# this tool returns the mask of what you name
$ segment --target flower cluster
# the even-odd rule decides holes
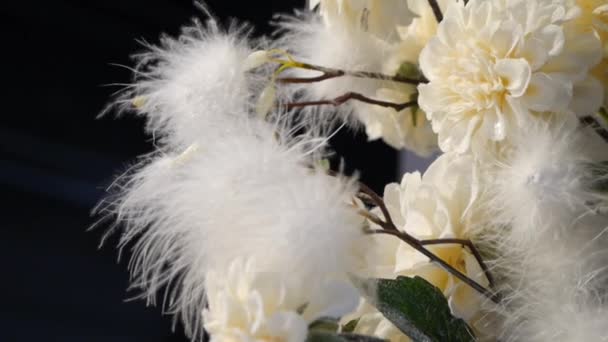
[[[120,248],[133,244],[131,268],[134,286],[153,304],[159,291],[166,291],[167,305],[182,321],[189,336],[200,340],[205,330],[213,341],[282,342],[370,340],[409,341],[593,341],[608,337],[606,288],[608,185],[608,3],[604,0],[311,0],[309,10],[278,18],[279,30],[273,39],[252,39],[247,27],[223,31],[214,19],[188,27],[178,39],[166,38],[137,57],[133,83],[114,101],[118,108],[147,118],[147,131],[160,141],[155,152],[147,156],[115,183],[115,192],[97,211],[114,217],[122,232]],[[330,139],[336,128],[363,126],[369,140],[381,139],[392,147],[427,156],[442,152],[427,170],[404,174],[401,183],[387,184],[382,197],[359,181],[329,169]]]

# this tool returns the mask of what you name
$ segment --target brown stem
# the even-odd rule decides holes
[[[581,123],[585,126],[587,126],[593,128],[596,133],[606,142],[608,143],[608,130],[602,127],[602,126],[594,117],[589,115],[590,116],[584,116],[579,119]]]
[[[384,202],[382,198],[373,190],[363,183],[359,183],[359,188],[361,192],[370,197],[376,206],[379,207],[386,221],[386,225],[380,225],[385,229],[398,231]]]
[[[418,240],[412,236],[404,232],[389,230],[373,230],[368,232],[371,234],[386,234],[394,236],[406,243],[430,259],[432,263],[434,263],[440,267],[480,293],[495,303],[500,303],[501,300],[500,295],[489,290],[453,267],[430,251]]]
[[[438,3],[436,0],[428,0],[428,2],[438,23],[440,23],[443,19],[443,15]]]
[[[446,238],[442,239],[436,239],[422,240],[420,241],[422,245],[447,244],[459,244],[468,247],[471,252],[479,264],[488,280],[490,287],[494,287],[495,282],[493,277],[489,269],[483,260],[479,251],[470,240],[450,238]]]
[[[299,102],[295,102],[286,104],[286,109],[290,110],[291,109],[312,106],[328,105],[337,106],[341,105],[350,100],[357,100],[362,102],[380,106],[385,107],[392,108],[397,111],[400,111],[406,108],[411,107],[417,105],[417,101],[413,101],[402,103],[396,103],[379,100],[370,98],[358,93],[353,92],[349,92],[344,94],[333,99],[312,101]]]
[[[360,78],[378,79],[402,83],[413,84],[415,85],[428,82],[424,79],[416,79],[399,76],[391,76],[379,73],[360,71],[351,71],[325,67],[306,63],[300,63],[295,66],[302,69],[318,71],[322,73],[322,75],[314,77],[292,77],[278,78],[276,82],[296,84],[301,83],[310,83],[319,82],[330,79],[345,76]]]
[[[453,243],[466,244],[477,259],[483,269],[485,266],[478,251],[470,241],[457,239],[441,239],[421,241],[410,235],[399,230],[394,223],[382,197],[366,185],[359,181],[359,191],[374,204],[379,207],[386,221],[382,221],[379,217],[367,211],[360,211],[360,215],[368,219],[382,228],[381,230],[368,230],[367,234],[385,234],[395,236],[415,249],[430,259],[434,263],[447,272],[453,275],[495,303],[500,303],[501,298],[499,293],[495,293],[476,282],[444,261],[426,248],[424,244]],[[329,170],[328,174],[332,176],[338,176],[335,171]],[[490,283],[494,283],[490,275],[488,279]]]

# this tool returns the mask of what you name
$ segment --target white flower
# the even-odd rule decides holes
[[[405,148],[414,152],[422,156],[429,156],[437,149],[437,138],[423,112],[416,106],[406,108],[398,112],[392,108],[370,105],[367,111],[361,111],[360,118],[365,126],[367,135],[370,140],[382,138],[389,145],[397,149]],[[377,91],[376,97],[381,100],[396,103],[404,103],[412,100],[416,94],[415,86],[411,85],[405,85],[391,88],[382,88]]]
[[[401,25],[405,25],[410,23],[412,19],[412,15],[408,8],[407,3],[401,0],[320,0],[320,12],[327,26],[330,27],[337,25],[347,25],[353,28],[365,31],[384,41],[389,41],[397,38],[396,28]]]
[[[403,62],[418,63],[420,53],[429,40],[436,35],[438,23],[428,1],[408,0],[407,3],[409,8],[416,16],[408,26],[398,26],[397,31],[401,41],[394,45],[392,52],[385,63],[384,68],[384,72],[390,74],[395,74]],[[448,2],[456,0],[439,0],[438,3],[442,11],[446,10]]]
[[[401,184],[391,183],[385,188],[384,201],[395,224],[399,230],[406,232],[421,240],[445,238],[470,239],[469,235],[476,220],[476,214],[472,208],[478,192],[475,174],[472,167],[472,157],[453,154],[444,154],[435,161],[425,173],[423,177],[417,172],[404,175]],[[433,264],[424,256],[411,247],[392,236],[384,235],[373,235],[373,244],[367,255],[368,269],[362,272],[367,276],[382,278],[395,278],[399,276],[420,276],[439,288],[445,294],[453,314],[469,322],[473,322],[480,317],[481,304],[484,299],[480,294],[450,274]],[[433,252],[446,262],[483,286],[488,286],[488,281],[479,264],[471,253],[460,245],[450,244],[439,244],[426,246]],[[373,322],[377,322],[377,328],[389,336],[394,333],[374,312],[361,305],[359,313],[364,313],[360,329],[373,330]],[[376,214],[382,215],[375,209]]]
[[[259,272],[251,259],[244,263],[239,259],[232,262],[227,272],[210,272],[206,279],[208,304],[208,308],[204,310],[205,328],[211,336],[211,341],[227,342],[304,342],[307,336],[309,324],[322,317],[338,317],[354,308],[352,304],[356,304],[357,293],[352,286],[340,281],[323,281],[313,284],[300,284],[300,288],[288,285],[283,275],[271,272]],[[350,304],[343,305],[345,297]]]
[[[392,47],[399,39],[396,28],[410,23],[414,16],[409,10],[405,1],[397,0],[321,0],[320,15],[310,14],[285,20],[281,24],[285,31],[278,45],[283,49],[290,51],[298,61],[345,70],[381,73],[387,57]],[[310,84],[290,85],[290,89],[305,100],[312,101],[335,98],[349,92],[356,92],[371,98],[375,97],[377,91],[388,83],[384,80],[346,76]],[[356,101],[349,101],[336,108],[318,107],[311,107],[304,109],[304,113],[301,117],[305,125],[315,130],[324,131],[344,122],[351,126],[358,126],[368,106]],[[307,70],[287,70],[286,72],[298,77],[315,77],[320,73]]]
[[[575,84],[587,78],[589,69],[597,63],[601,54],[599,41],[592,32],[574,37],[566,32],[563,25],[580,14],[580,9],[567,0],[506,0],[494,1],[472,0],[465,6],[462,2],[450,3],[436,35],[422,51],[420,58],[421,69],[430,82],[419,86],[419,101],[439,136],[439,146],[444,151],[468,152],[471,147],[482,148],[490,141],[502,141],[510,137],[514,130],[527,126],[534,117],[540,117],[544,113],[567,113],[572,111],[571,105]],[[584,101],[599,106],[602,97],[590,96]]]
[[[357,324],[353,332],[357,334],[372,336],[390,341],[391,342],[411,342],[410,338],[402,332],[387,319],[382,314],[366,301],[362,299],[359,306],[355,312],[347,316],[342,320],[342,324],[346,324],[352,320],[358,319]]]
[[[425,157],[435,151],[437,147],[437,139],[424,112],[418,106],[407,108],[397,113],[393,109],[376,106],[369,106],[369,109],[360,113],[360,120],[365,124],[366,132],[370,140],[381,138],[389,145],[398,149],[405,148]],[[417,1],[409,0],[407,4],[410,11],[417,15],[408,26],[397,26],[397,31],[401,40],[393,45],[383,65],[383,72],[391,76],[403,71],[403,65],[409,65],[411,69],[417,67],[419,54],[430,38],[436,34],[437,22],[430,6],[427,1]],[[376,93],[377,99],[395,103],[404,103],[416,98],[418,93],[416,87],[412,85],[404,85],[386,84],[384,88],[379,89]],[[442,9],[446,9],[448,0],[438,1]],[[418,71],[413,69],[412,73],[417,75]],[[420,76],[414,75],[406,75],[413,78]]]
[[[599,37],[603,51],[603,57],[600,63],[592,69],[592,75],[601,82],[604,92],[604,107],[608,109],[608,3],[604,0],[577,0],[577,4],[581,9],[581,16],[575,20],[573,24],[574,28],[572,31],[577,34],[593,31]]]
[[[244,264],[235,260],[226,274],[210,273],[207,278],[208,307],[203,314],[205,318],[205,328],[211,337],[211,341],[226,342],[249,341],[253,342],[272,341],[299,342],[304,341],[307,335],[308,323],[297,311],[297,303],[291,303],[285,288],[281,283],[255,272],[251,263]]]

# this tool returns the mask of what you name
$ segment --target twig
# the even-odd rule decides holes
[[[289,103],[285,105],[287,110],[298,108],[312,106],[328,105],[337,106],[341,105],[350,100],[357,100],[362,102],[380,106],[385,107],[392,108],[397,111],[400,111],[406,108],[411,107],[417,105],[417,101],[412,101],[404,103],[396,103],[379,100],[370,98],[363,95],[359,93],[349,92],[344,94],[333,99],[325,100],[310,101],[300,102],[295,102]]]
[[[450,265],[446,262],[430,251],[418,240],[412,236],[404,232],[383,229],[385,230],[376,230],[368,231],[369,234],[385,234],[395,236],[430,259],[432,263],[434,263],[440,267],[480,293],[495,303],[500,303],[501,299],[500,295],[489,290]]]
[[[426,248],[424,244],[454,243],[463,244],[469,247],[483,269],[487,269],[481,258],[480,254],[471,242],[467,240],[451,239],[419,240],[409,234],[401,231],[396,227],[386,206],[383,199],[372,189],[359,181],[360,198],[362,194],[368,200],[377,206],[383,214],[385,221],[382,220],[377,216],[365,210],[361,210],[359,214],[381,227],[383,229],[368,230],[367,234],[385,234],[395,236],[415,249],[430,259],[434,263],[447,272],[453,275],[495,303],[500,303],[501,297],[499,293],[495,293],[481,285],[453,267]],[[337,172],[328,169],[328,174],[332,176],[337,176]],[[488,270],[487,274],[489,282],[492,284],[493,280]]]
[[[438,3],[436,0],[428,0],[429,6],[430,6],[437,21],[439,24],[443,19],[443,15]]]
[[[276,82],[293,84],[302,83],[310,83],[319,82],[330,79],[345,76],[360,78],[365,78],[385,80],[401,83],[413,84],[415,85],[428,82],[426,79],[416,79],[399,76],[392,76],[384,74],[364,71],[351,71],[325,67],[306,63],[296,63],[293,67],[309,70],[318,71],[322,73],[322,75],[314,77],[290,77],[278,78]]]
[[[468,247],[471,252],[479,264],[488,280],[490,287],[494,287],[495,282],[493,277],[489,269],[483,260],[479,251],[470,240],[450,238],[445,238],[443,239],[437,239],[421,240],[421,244],[427,246],[425,245],[446,244],[459,244]]]
[[[386,221],[386,227],[380,224],[384,229],[393,230],[398,231],[384,202],[382,198],[373,190],[363,183],[359,182],[359,187],[360,191],[371,198],[374,203],[381,211]]]
[[[593,128],[596,133],[606,142],[608,143],[608,130],[607,130],[592,116],[584,116],[579,119],[582,124],[589,127]]]

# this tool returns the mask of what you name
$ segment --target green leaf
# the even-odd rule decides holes
[[[418,79],[422,77],[422,74],[417,64],[409,62],[403,62],[399,67],[399,68],[396,73],[396,76],[401,77],[414,79]]]
[[[439,289],[420,277],[397,277],[397,279],[382,279],[359,282],[360,287],[370,302],[391,322],[414,341],[419,342],[463,342],[476,341],[472,331],[463,320],[452,316],[447,300]]]
[[[606,108],[602,107],[598,112],[598,113],[602,119],[606,122],[608,122],[608,110]]]
[[[354,331],[359,321],[359,319],[353,319],[343,326],[342,327],[341,331],[346,333],[350,333]]]
[[[328,318],[321,318],[316,320],[309,325],[309,330],[328,332],[337,332],[339,327],[339,323],[336,319]]]
[[[347,333],[348,334],[341,334],[325,332],[317,331],[311,331],[308,336],[306,342],[388,342],[385,340],[374,337]]]

